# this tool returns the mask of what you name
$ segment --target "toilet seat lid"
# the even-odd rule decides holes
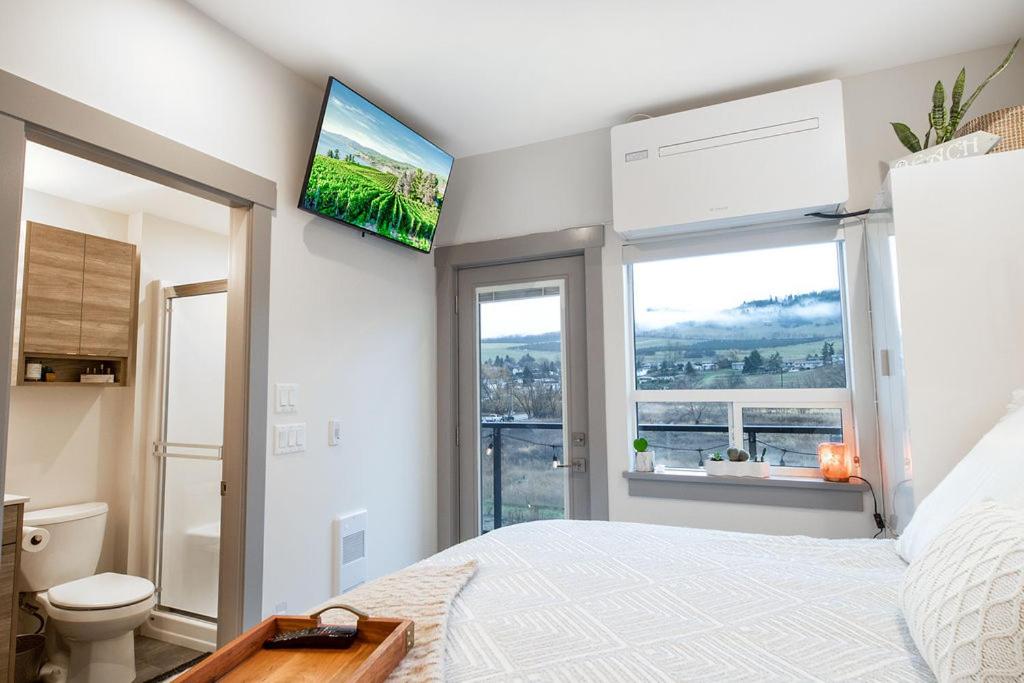
[[[54,587],[47,591],[47,597],[50,603],[57,607],[82,610],[115,608],[135,604],[152,596],[154,592],[154,584],[145,578],[109,572],[74,580]]]

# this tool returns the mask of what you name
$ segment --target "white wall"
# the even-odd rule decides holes
[[[270,380],[300,383],[300,412],[287,419],[308,422],[309,452],[285,458],[271,456],[268,462],[264,610],[286,602],[290,610],[300,610],[328,597],[330,582],[330,525],[333,515],[355,508],[369,508],[369,573],[374,576],[399,568],[432,552],[436,543],[434,379],[434,275],[432,259],[300,212],[295,208],[322,92],[321,86],[309,84],[184,3],[170,0],[99,0],[87,3],[44,1],[6,6],[0,32],[0,68],[11,72],[278,182],[280,204],[273,221],[271,283]],[[344,422],[344,445],[329,450],[326,443],[327,418],[338,415]]]
[[[457,159],[453,170],[436,239],[438,246],[464,243],[609,222],[612,214],[609,131],[603,129],[502,151]]]
[[[140,233],[136,240],[142,245],[140,271],[140,286],[144,291],[151,281],[163,281],[169,284],[180,284],[200,282],[227,278],[229,265],[227,218],[224,225],[196,227],[147,213],[132,214],[132,231]]]
[[[118,478],[119,472],[128,465],[127,442],[130,415],[131,389],[123,387],[51,386],[13,386],[11,390],[11,406],[6,483],[7,491],[32,497],[27,507],[31,510],[96,500],[109,503],[108,529],[100,562],[101,570],[124,568],[123,548],[126,540],[128,509]],[[25,221],[32,221],[128,242],[128,216],[26,189],[23,199],[23,217],[19,267],[16,319],[20,320],[21,285],[23,277]]]
[[[456,244],[556,230],[577,225],[610,224],[612,214],[609,133],[604,129],[555,140],[461,159],[456,163],[439,232],[438,244]],[[875,532],[868,513],[815,511],[629,497],[621,472],[627,467],[625,407],[625,348],[624,297],[620,242],[610,229],[604,251],[605,340],[607,372],[608,442],[613,450],[609,454],[609,507],[612,520],[667,523],[774,533],[799,533],[826,536],[858,536]],[[850,190],[849,210],[869,207],[883,176],[878,163],[906,154],[889,127],[889,120],[904,120],[917,128],[927,112],[935,80],[944,79],[949,87],[962,66],[967,66],[969,86],[979,82],[1005,55],[1008,45],[843,79]],[[1024,101],[1024,59],[1019,58],[977,98],[969,117]],[[617,452],[613,444],[623,444]]]

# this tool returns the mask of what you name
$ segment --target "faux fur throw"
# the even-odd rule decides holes
[[[415,645],[387,680],[393,682],[443,681],[449,612],[453,600],[478,570],[476,560],[456,565],[414,565],[404,570],[374,580],[320,606],[342,603],[358,608],[374,616],[403,618],[414,621]],[[324,623],[351,623],[355,618],[341,609],[323,614]]]

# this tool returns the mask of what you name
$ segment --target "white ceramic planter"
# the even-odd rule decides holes
[[[718,461],[706,460],[704,464],[706,475],[713,476],[769,478],[770,474],[770,463],[749,461],[741,462],[734,462],[726,460]]]
[[[638,452],[635,454],[634,471],[639,472],[654,472],[654,451],[646,451],[644,452]]]

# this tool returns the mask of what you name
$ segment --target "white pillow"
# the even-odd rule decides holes
[[[1016,389],[1011,394],[1011,400],[1007,407],[1007,411],[1003,418],[1000,419],[1000,421],[1006,420],[1008,418],[1023,407],[1024,407],[1024,389]]]
[[[989,499],[1024,509],[1024,409],[1011,412],[993,427],[920,504],[896,544],[897,551],[906,562],[911,563],[922,554],[932,540],[957,518],[967,506]],[[927,454],[915,454],[916,457],[927,457]]]
[[[1019,681],[1024,679],[1024,512],[998,503],[988,502],[970,508],[931,543],[923,555],[909,566],[899,592],[899,606],[918,650],[939,681]]]

